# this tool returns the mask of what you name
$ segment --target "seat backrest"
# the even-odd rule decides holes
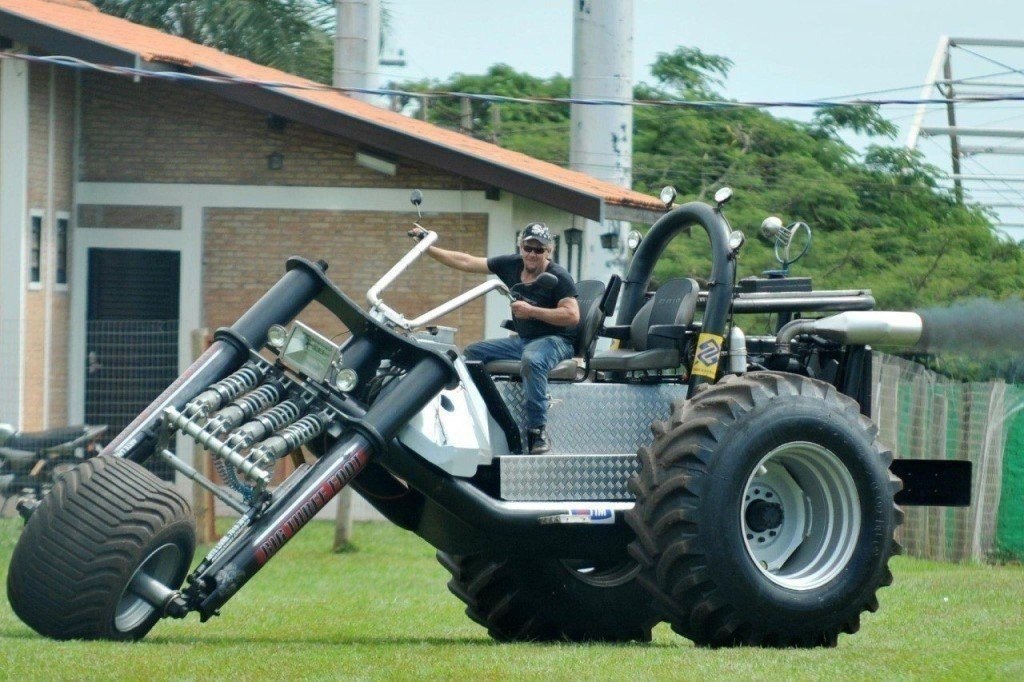
[[[606,287],[604,283],[598,280],[582,280],[576,284],[578,302],[580,314],[580,320],[574,346],[574,357],[586,357],[605,319],[605,315],[600,306]]]
[[[700,286],[695,280],[688,278],[675,278],[666,281],[656,291],[652,299],[645,304],[637,313],[632,323],[630,332],[631,346],[636,350],[645,350],[652,347],[652,343],[664,344],[667,340],[659,338],[658,342],[654,342],[648,333],[650,327],[658,325],[687,325],[693,320]]]

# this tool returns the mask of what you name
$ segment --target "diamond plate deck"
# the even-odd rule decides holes
[[[560,454],[635,454],[640,446],[652,442],[650,427],[653,421],[665,419],[669,416],[672,402],[686,398],[688,387],[678,384],[639,385],[589,383],[561,384],[553,383],[548,385],[551,402],[548,414],[547,433],[554,452]],[[520,382],[495,382],[514,419],[520,424],[524,424],[523,395]]]
[[[672,402],[686,398],[687,386],[675,385],[578,384],[549,384],[550,403],[547,430],[553,453],[541,456],[513,456],[500,458],[501,498],[512,501],[626,501],[634,498],[626,489],[627,480],[640,468],[635,454],[639,447],[652,442],[651,423],[669,417]],[[521,384],[516,382],[497,382],[497,386],[516,421],[522,425],[524,419]]]
[[[619,501],[632,500],[633,496],[626,489],[627,480],[639,470],[639,464],[635,454],[619,454],[615,455],[564,455],[512,456],[500,458],[501,488],[500,494],[503,499],[513,501],[567,501]]]

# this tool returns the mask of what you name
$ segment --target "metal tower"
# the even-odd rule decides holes
[[[1023,54],[1024,40],[980,38],[955,38],[943,36],[939,41],[920,99],[939,99],[943,102],[919,105],[910,128],[906,144],[908,149],[918,149],[928,157],[948,159],[950,171],[947,177],[957,199],[987,206],[999,217],[995,226],[1004,237],[1020,243],[1024,238],[1024,175],[1021,164],[1024,146],[1024,102],[999,99],[1024,97],[1024,68],[1017,66]],[[953,54],[957,57],[957,74],[953,68]]]

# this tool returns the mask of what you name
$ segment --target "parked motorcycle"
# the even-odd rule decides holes
[[[9,501],[22,496],[28,496],[35,501],[40,500],[53,484],[66,472],[99,452],[98,438],[108,429],[106,425],[82,425],[61,427],[32,432],[18,431],[8,424],[0,424],[0,497],[3,501],[0,505],[0,515],[4,512]]]

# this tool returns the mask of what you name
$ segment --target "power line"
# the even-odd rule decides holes
[[[145,69],[97,64],[69,56],[41,56],[4,52],[0,57],[54,65],[81,70],[93,70],[127,77],[179,82],[191,81],[216,84],[256,86],[272,89],[323,91],[418,98],[460,98],[491,103],[510,103],[556,105],[659,107],[706,110],[791,108],[804,109],[819,109],[874,106],[913,106],[933,104],[947,104],[951,101],[967,103],[1004,102],[1024,102],[1024,95],[973,95],[954,98],[891,98],[875,99],[855,98],[844,101],[810,100],[748,101],[724,100],[630,99],[514,96],[452,91],[408,91],[386,88],[339,88],[313,82],[268,81],[230,76],[214,76],[172,71],[152,71]]]

